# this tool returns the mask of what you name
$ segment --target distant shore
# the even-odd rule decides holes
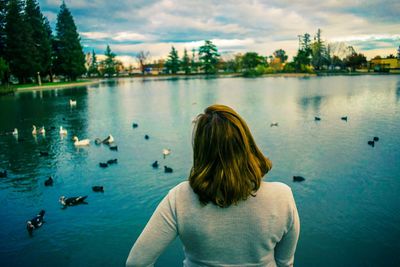
[[[16,92],[20,92],[38,90],[57,89],[73,87],[78,87],[90,85],[99,83],[101,82],[100,78],[95,80],[85,80],[81,81],[64,83],[44,84],[40,86],[39,85],[35,86],[26,86],[22,85],[16,87]]]

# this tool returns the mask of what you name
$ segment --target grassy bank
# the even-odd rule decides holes
[[[40,86],[36,84],[30,84],[16,85],[16,91],[40,90],[50,89],[61,88],[76,87],[89,85],[92,84],[99,83],[100,81],[96,79],[97,80],[83,80],[64,82],[54,82],[44,83]]]
[[[0,96],[12,94],[16,91],[16,87],[12,85],[0,85]]]

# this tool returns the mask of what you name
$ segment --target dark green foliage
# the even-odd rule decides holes
[[[199,58],[201,67],[206,74],[215,74],[217,71],[217,67],[219,56],[220,56],[218,52],[217,48],[211,41],[207,40],[206,40],[204,45],[199,48]]]
[[[175,74],[178,72],[179,68],[179,63],[180,65],[178,53],[174,47],[172,46],[171,52],[170,52],[167,60],[165,64],[165,65],[169,72],[173,73],[171,74]]]
[[[324,42],[322,41],[321,36],[321,31],[319,28],[314,39],[314,41],[311,45],[311,52],[312,58],[311,63],[315,70],[320,70],[323,66],[328,64],[329,62],[329,56]]]
[[[112,77],[116,72],[116,62],[115,58],[116,56],[111,50],[109,45],[108,44],[104,55],[106,56],[105,60],[102,62],[104,67],[103,74],[104,75],[110,77]]]
[[[80,42],[80,38],[77,31],[73,18],[69,10],[63,2],[60,8],[57,18],[56,28],[55,51],[55,62],[54,67],[56,74],[63,75],[72,80],[76,80],[78,77],[86,72],[85,65],[85,57]]]
[[[287,56],[285,51],[282,49],[278,49],[280,50],[276,50],[273,54],[275,58],[279,58],[281,62],[282,63],[286,62],[286,61],[288,58],[288,56]]]
[[[6,0],[0,0],[0,57],[4,57],[5,55],[6,37],[6,33],[5,28],[6,22],[7,4],[8,1]]]
[[[22,13],[22,3],[18,0],[10,0],[8,4],[8,11],[6,17],[6,24],[5,31],[7,36],[6,41],[5,57],[9,64],[11,72],[17,77],[20,83],[26,82],[29,77],[34,77],[35,72],[38,68],[38,63],[34,61],[36,57],[35,46],[32,37],[32,28],[26,21]]]
[[[48,20],[44,17],[36,0],[27,0],[25,7],[25,17],[26,23],[30,25],[31,29],[31,35],[34,46],[32,48],[32,56],[34,63],[32,67],[35,73],[40,72],[42,76],[48,74],[50,71],[52,58],[51,33],[51,29]]]
[[[187,52],[186,47],[184,50],[184,55],[183,55],[181,63],[183,71],[186,73],[184,74],[190,74],[191,72],[191,64],[190,59]]]
[[[88,76],[98,76],[99,74],[97,59],[96,55],[94,51],[95,50],[92,50],[91,61],[88,71]]]
[[[353,72],[356,68],[363,66],[362,65],[367,63],[366,57],[363,54],[354,52],[350,55],[347,56],[343,61],[346,67],[350,67]]]
[[[263,57],[259,55],[255,52],[247,52],[242,58],[242,66],[244,70],[248,72],[254,70],[258,65],[262,65],[265,64],[265,61]]]
[[[194,47],[192,50],[191,66],[191,72],[197,72],[197,65],[198,65],[195,60],[195,51],[196,51]]]

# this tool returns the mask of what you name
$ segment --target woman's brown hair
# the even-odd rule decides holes
[[[191,187],[198,196],[201,203],[206,204],[211,202],[221,207],[227,207],[241,200],[246,200],[250,195],[254,196],[255,192],[259,189],[262,178],[272,167],[271,161],[266,157],[262,153],[258,148],[245,121],[230,107],[216,104],[205,109],[204,114],[199,114],[196,120],[193,135],[193,166],[190,173],[189,180]]]

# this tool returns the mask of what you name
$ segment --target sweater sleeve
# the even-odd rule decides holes
[[[171,190],[167,196],[161,201],[146,226],[133,246],[126,261],[126,266],[130,267],[153,266],[157,259],[165,249],[177,236],[177,227],[175,209],[175,198],[174,191]]]
[[[294,256],[299,236],[300,228],[300,222],[298,213],[292,192],[290,190],[290,198],[291,214],[290,219],[291,223],[290,223],[287,231],[277,245],[276,245],[274,253],[275,260],[278,267],[286,267],[293,266],[294,262]]]

